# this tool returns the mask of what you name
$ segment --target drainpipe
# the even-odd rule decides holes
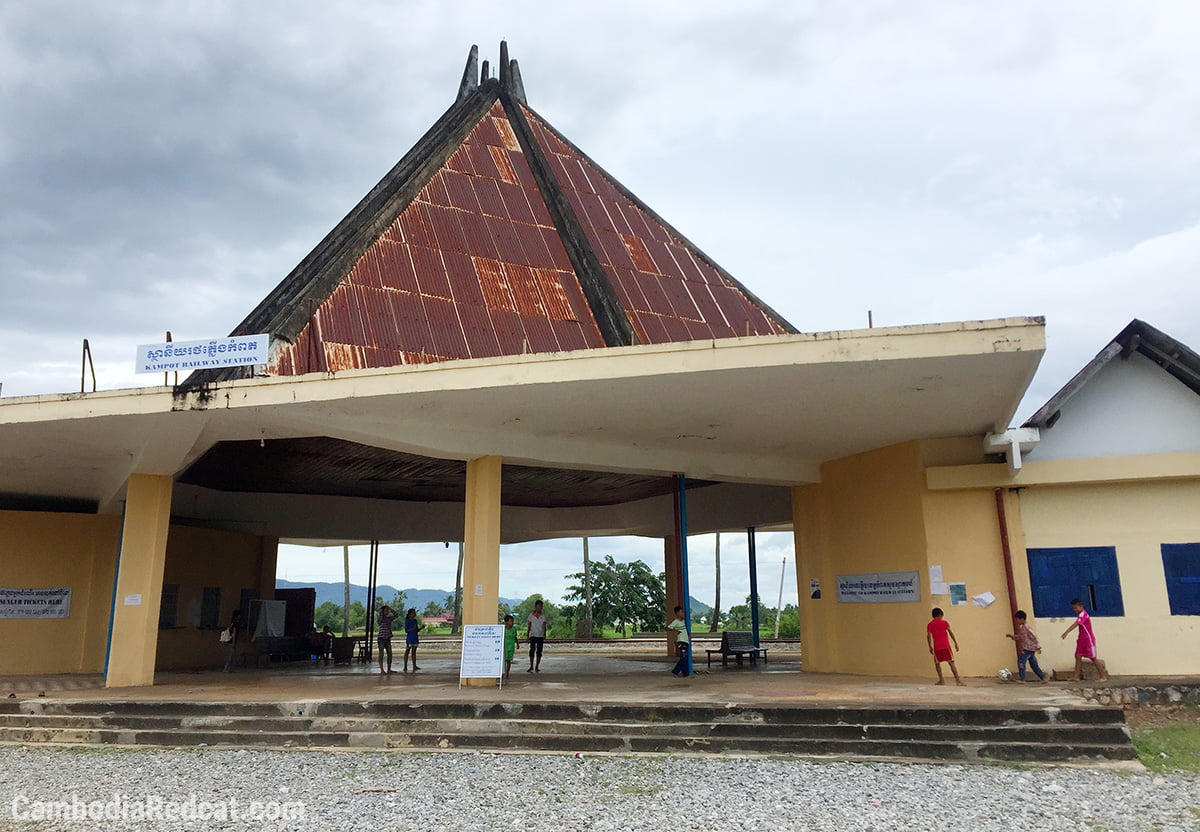
[[[1007,587],[1010,604],[1010,618],[1015,615],[1018,609],[1010,543],[1004,498],[1004,488],[995,488],[994,493]],[[1014,648],[1019,659],[1021,653],[1014,637]]]

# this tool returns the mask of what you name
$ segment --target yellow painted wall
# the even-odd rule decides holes
[[[72,587],[70,617],[62,619],[0,619],[0,674],[99,673],[103,670],[113,587],[114,571],[121,526],[118,516],[64,513],[0,511],[0,586],[18,588]]]
[[[820,483],[792,489],[804,664],[805,670],[883,675],[935,675],[924,632],[933,606],[942,607],[963,651],[955,658],[961,674],[969,676],[992,675],[1001,666],[1015,666],[1013,647],[1004,634],[1011,631],[1010,610],[993,492],[930,492],[925,485],[925,465],[978,462],[981,451],[977,438],[906,443],[823,464]],[[921,603],[850,604],[837,602],[836,575],[918,570],[922,592]],[[968,595],[991,591],[997,599],[990,607],[950,605],[949,595],[930,595],[929,567],[941,565],[946,581],[966,582]],[[1020,517],[1014,501],[1010,500],[1009,533],[1021,545]],[[811,578],[820,578],[823,599],[812,601],[809,590]]]
[[[242,589],[257,589],[260,598],[273,599],[277,540],[248,534],[185,526],[172,526],[167,544],[164,584],[180,584],[176,619],[178,627],[159,630],[156,664],[158,670],[223,666],[228,647],[219,642],[219,629],[200,629],[197,627],[204,587],[221,587],[220,625],[225,626],[239,603]]]
[[[1099,656],[1107,662],[1110,673],[1121,675],[1194,675],[1200,673],[1200,616],[1170,616],[1160,545],[1164,543],[1200,543],[1200,481],[1191,480],[1032,487],[1019,491],[1027,547],[1115,546],[1125,611],[1121,618],[1093,617]],[[1033,621],[1043,646],[1043,665],[1064,669],[1073,667],[1074,634],[1064,641],[1058,637],[1072,622],[1068,619],[1040,619]],[[1014,557],[1020,592],[1028,598],[1029,576],[1023,548]],[[1032,617],[1032,604],[1025,608]]]
[[[0,674],[102,673],[104,669],[116,560],[121,531],[121,517],[114,515],[0,511],[0,586],[21,588],[72,587],[70,617],[63,619],[0,619]],[[258,588],[262,598],[273,598],[277,541],[272,538],[184,526],[172,526],[168,538],[164,582],[180,584],[179,629],[158,630],[157,669],[221,666],[226,656],[216,630],[198,630],[187,621],[188,601],[199,603],[205,586],[222,586],[221,622],[226,624],[243,588]]]
[[[918,443],[911,442],[823,464],[820,483],[792,489],[804,664],[805,670],[905,676],[933,671],[924,641],[929,609],[925,603],[845,604],[837,602],[836,575],[917,570],[924,573],[927,562],[922,504],[923,474]],[[823,598],[811,600],[809,586],[812,578],[820,578]]]
[[[990,489],[957,492],[927,492],[923,499],[928,551],[928,566],[940,565],[946,582],[965,582],[968,599],[967,605],[951,606],[949,595],[934,596],[929,593],[928,569],[922,576],[923,593],[929,606],[942,607],[962,649],[955,661],[961,674],[972,676],[994,675],[1001,666],[1016,670],[1014,643],[1004,635],[1012,632],[1011,608],[1004,565],[999,523],[994,494]],[[1014,563],[1025,551],[1012,541],[1021,539],[1019,527],[1020,519],[1014,500],[1007,498],[1006,512]],[[970,598],[989,591],[997,599],[986,608],[975,605]]]

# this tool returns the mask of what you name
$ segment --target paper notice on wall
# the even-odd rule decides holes
[[[818,578],[810,579],[810,600],[817,600],[821,599],[821,580]]]
[[[995,596],[990,592],[985,592],[972,597],[972,601],[975,605],[986,608],[996,601]]]
[[[947,583],[942,581],[931,582],[930,589],[930,595],[945,595],[949,594],[949,588]]]
[[[140,606],[142,603],[142,594],[129,594],[123,597],[123,606]]]
[[[930,580],[931,584],[936,583],[941,583],[944,581],[942,569],[942,565],[930,565],[929,570]]]
[[[951,582],[948,584],[951,606],[966,605],[968,600],[965,582]]]

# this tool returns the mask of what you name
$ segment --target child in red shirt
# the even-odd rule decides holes
[[[941,662],[948,662],[958,686],[965,686],[957,671],[951,648],[951,641],[953,641],[954,651],[959,651],[957,640],[950,627],[949,623],[944,620],[942,608],[933,608],[932,613],[932,619],[927,626],[927,641],[930,653],[934,656],[934,663],[938,678],[936,685],[944,685],[944,679],[941,667]]]

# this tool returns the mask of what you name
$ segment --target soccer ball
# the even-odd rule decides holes
[[[1000,680],[1005,682],[1010,681],[1013,677],[1013,673],[1007,668],[1002,668],[997,671],[997,676]]]

